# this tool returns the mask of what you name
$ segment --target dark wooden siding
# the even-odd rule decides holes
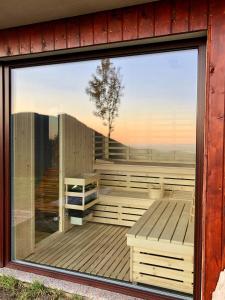
[[[225,0],[186,0],[163,0],[157,2],[77,17],[0,31],[0,57],[12,56],[45,52],[63,49],[70,49],[88,46],[141,39],[207,30],[208,37],[207,44],[207,62],[206,103],[205,126],[206,124],[205,145],[204,195],[203,199],[204,209],[204,217],[203,221],[205,236],[203,243],[203,268],[202,272],[204,299],[209,300],[217,282],[220,270],[225,268],[225,217],[224,209],[225,205],[224,188],[225,184],[224,175],[224,145],[225,141],[224,132],[225,86]]]
[[[188,1],[176,0],[164,0],[162,1],[131,7],[71,18],[34,25],[24,26],[20,28],[0,31],[0,57],[43,52],[71,48],[83,47],[93,45],[104,44],[114,42],[126,41],[173,34],[207,29],[208,4],[206,0],[196,1],[192,0]]]

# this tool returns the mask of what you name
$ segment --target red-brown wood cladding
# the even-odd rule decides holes
[[[194,0],[190,0],[190,27],[189,29],[190,31],[201,30],[205,29],[207,27],[208,11],[208,0],[204,0],[198,1]],[[215,1],[218,3],[219,3],[219,1]]]
[[[172,32],[175,33],[187,32],[189,29],[189,3],[188,1],[184,1],[176,0],[174,3],[174,4],[172,12]]]
[[[123,37],[122,30],[122,11],[120,10],[114,10],[108,13],[108,43],[114,42],[118,42],[123,40],[122,37]]]
[[[123,38],[124,42],[126,40],[133,40],[137,39],[138,33],[138,23],[137,19],[138,15],[138,11],[136,7],[130,7],[124,10],[123,11],[123,21],[122,26]]]
[[[37,53],[42,51],[42,40],[41,25],[39,24],[35,24],[34,26],[33,24],[30,30],[31,38],[31,53]],[[25,32],[25,29],[24,30]]]
[[[0,31],[0,57],[43,52],[108,43],[125,41],[173,34],[207,29],[207,17],[208,7],[207,0],[202,0],[198,1],[192,0],[187,1],[177,0],[164,0],[162,1],[120,9],[81,16],[34,25],[24,26],[20,28],[12,30],[4,30]]]
[[[206,185],[207,190],[206,199],[206,209],[205,230],[206,234],[205,245],[205,274],[206,278],[205,291],[205,299],[209,300],[211,293],[215,288],[215,284],[218,278],[219,271],[225,267],[225,260],[221,258],[225,256],[225,243],[224,245],[225,228],[223,195],[224,187],[224,122],[225,96],[225,54],[225,1],[221,0],[211,0],[210,5],[208,42],[207,95],[207,101],[208,107],[206,115],[206,119],[208,120],[206,136],[207,154],[207,162]]]
[[[68,19],[66,23],[67,27],[66,26],[67,37],[66,35],[67,43],[67,48],[75,48],[80,46],[80,38],[79,23],[77,18],[70,18],[72,19]]]
[[[145,38],[152,37],[154,34],[154,7],[153,3],[148,3],[150,4],[146,4],[139,7],[138,12],[138,38]]]
[[[107,14],[103,12],[99,12],[101,13],[96,13],[94,16],[94,25],[93,29],[94,33],[94,44],[100,44],[107,43],[108,39],[108,27]]]
[[[66,23],[62,20],[58,20],[60,21],[56,21],[54,25],[54,30],[55,46],[55,50],[62,49],[68,48],[67,47],[66,30]]]
[[[205,216],[205,243],[203,248],[204,266],[203,270],[204,274],[203,279],[204,300],[210,300],[218,278],[219,271],[225,267],[225,219],[224,214],[225,201],[224,188],[225,184],[224,173],[224,142],[225,76],[225,0],[164,0],[147,4],[77,17],[67,19],[0,31],[0,57],[13,56],[23,54],[37,53],[63,49],[68,49],[117,42],[190,32],[208,30],[207,57],[207,82],[206,137],[205,176],[206,184],[205,200],[206,206],[204,210]]]

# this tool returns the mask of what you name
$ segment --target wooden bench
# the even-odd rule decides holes
[[[149,166],[137,164],[132,165],[112,163],[105,163],[103,161],[96,164],[94,168],[100,177],[100,184],[99,203],[92,208],[93,212],[93,221],[95,222],[118,225],[129,226],[133,226],[151,205],[154,200],[149,198],[149,184],[160,184],[163,180],[165,191],[164,200],[170,200],[174,199],[179,200],[191,200],[191,196],[195,185],[195,170],[191,167],[154,166]]]
[[[194,234],[194,223],[190,221],[190,213],[192,202],[179,200],[157,200],[150,207],[143,215],[133,226],[127,233],[127,245],[130,246],[130,279],[131,281],[175,290],[191,294],[193,291],[193,272]]]
[[[109,224],[117,225],[126,226],[130,227],[134,225],[139,218],[143,215],[154,201],[150,199],[147,194],[142,192],[120,191],[116,191],[109,188],[104,188],[100,190],[98,204],[93,207],[92,208],[93,215],[92,220],[94,222]]]

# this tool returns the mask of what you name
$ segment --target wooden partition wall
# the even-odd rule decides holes
[[[94,131],[78,120],[74,117],[66,114],[61,114],[59,118],[60,153],[59,157],[60,161],[60,176],[59,180],[60,190],[60,203],[59,207],[60,211],[59,213],[60,217],[60,231],[65,231],[71,226],[69,220],[65,214],[64,204],[64,197],[65,199],[64,190],[65,192],[64,183],[64,178],[69,177],[74,177],[79,174],[91,172],[93,171],[94,142]]]
[[[225,0],[201,0],[197,1],[191,0],[186,1],[180,0],[162,0],[153,3],[77,17],[56,21],[10,29],[0,31],[0,58],[8,59],[9,57],[43,53],[47,55],[57,50],[77,51],[81,48],[99,45],[103,48],[110,43],[111,47],[118,45],[113,43],[132,42],[149,43],[153,37],[168,40],[176,40],[202,35],[207,36],[207,59],[206,74],[207,79],[206,86],[201,88],[206,91],[205,133],[204,178],[203,210],[203,218],[199,213],[199,220],[202,220],[203,237],[202,244],[202,258],[203,264],[201,270],[197,267],[196,272],[202,279],[202,299],[210,300],[216,285],[220,271],[225,268],[225,223],[223,211],[224,203],[224,117],[225,103],[224,99],[225,87],[224,75],[225,71]],[[1,142],[5,125],[5,147],[7,148],[9,138],[8,121],[6,118],[0,127]],[[4,184],[8,179],[1,176],[1,188],[2,202],[8,197],[9,193],[5,188]],[[1,174],[8,174],[4,166],[7,165],[7,151],[6,149],[1,162]],[[200,299],[199,279],[196,286],[196,299]],[[3,142],[0,149],[3,155]],[[6,106],[6,117],[8,111]],[[2,114],[0,120],[4,119]],[[198,261],[202,259],[198,256]],[[104,287],[110,288],[108,285]]]
[[[35,159],[34,155],[35,143],[34,125],[35,117],[35,113],[17,113],[12,116],[13,124],[13,142],[14,150],[13,154],[14,168],[14,172],[12,180],[13,185],[14,206],[13,204],[14,248],[14,257],[18,259],[23,259],[33,252],[35,243],[35,226],[34,222],[35,208]]]

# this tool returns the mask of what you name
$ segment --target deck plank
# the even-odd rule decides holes
[[[106,255],[102,257],[101,262],[96,266],[94,271],[93,274],[95,274],[103,276],[103,275],[108,268],[110,264],[110,262],[113,263],[116,259],[120,248],[122,244],[126,242],[126,237],[122,237],[118,243],[113,243],[113,247],[110,252]]]
[[[178,202],[177,202],[176,206],[168,222],[161,235],[159,239],[159,241],[166,242],[170,242],[174,233],[175,230],[181,214],[184,207],[184,202],[180,201]]]
[[[159,206],[157,208],[151,216],[144,225],[139,231],[137,235],[136,234],[137,238],[142,239],[147,239],[152,230],[157,222],[160,218],[163,213],[169,204],[169,201],[157,201],[159,202]],[[148,211],[151,211],[151,206]],[[139,222],[135,223],[138,224],[138,223]]]
[[[155,211],[158,207],[160,203],[157,201],[155,201],[150,207],[143,215],[139,220],[139,222],[134,224],[130,230],[128,231],[127,236],[136,236],[138,233],[141,227],[145,225],[145,224],[151,217],[154,213]]]
[[[189,222],[187,230],[184,241],[184,245],[193,245],[194,241],[194,222],[191,222],[189,219]]]
[[[148,239],[155,240],[159,240],[160,236],[162,233],[169,220],[171,216],[171,215],[175,209],[176,205],[176,202],[172,201],[168,204],[166,211],[165,209],[161,216],[157,221],[151,232],[151,233],[148,237]]]
[[[178,222],[172,239],[171,242],[177,244],[183,244],[187,228],[189,220],[190,214],[190,212],[191,202],[185,202],[185,205],[180,218]]]
[[[90,222],[82,226],[75,226],[70,230],[52,241],[50,244],[46,244],[46,247],[37,248],[35,252],[25,260],[30,261],[65,269],[88,273],[99,276],[103,276],[114,279],[129,281],[130,262],[129,259],[129,248],[126,243],[126,235],[128,227],[109,225]]]
[[[75,232],[75,234],[70,236],[69,240],[68,240],[64,243],[62,243],[52,250],[50,251],[49,249],[49,253],[48,257],[41,261],[42,263],[47,264],[53,264],[57,263],[58,260],[62,261],[64,257],[68,258],[69,251],[71,251],[73,247],[73,245],[76,245],[77,250],[78,248],[82,248],[83,243],[85,243],[91,237],[91,233],[90,230],[85,230],[85,229],[80,232]],[[104,227],[99,228],[99,232],[101,229],[104,230]]]
[[[126,243],[126,234],[125,236],[121,236],[121,231],[119,234],[114,240],[110,241],[111,245],[103,252],[101,257],[99,257],[99,261],[98,259],[94,265],[93,265],[91,270],[89,271],[93,274],[103,275],[110,265],[112,262],[113,264],[116,259],[117,255],[117,253],[122,245],[125,243]],[[123,229],[122,227],[122,231],[124,232]]]

